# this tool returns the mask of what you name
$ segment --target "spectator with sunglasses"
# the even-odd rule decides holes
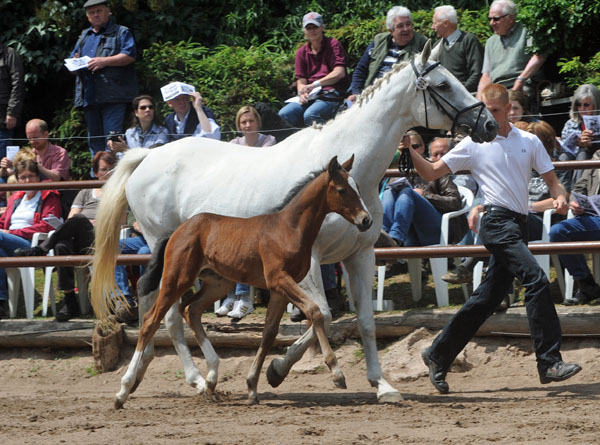
[[[477,97],[481,100],[481,92],[488,85],[492,83],[499,83],[510,89],[521,91],[528,95],[535,94],[537,84],[543,76],[540,70],[546,58],[538,54],[530,54],[531,39],[528,32],[522,24],[516,22],[516,6],[512,0],[496,0],[491,3],[488,17],[490,25],[495,34],[488,39],[485,46],[482,74],[477,91]]]
[[[149,95],[141,95],[134,98],[132,104],[132,116],[131,127],[126,130],[125,135],[125,141],[120,135],[114,140],[109,140],[107,144],[109,148],[112,152],[122,152],[130,148],[149,148],[167,143],[169,139],[167,128],[161,125],[161,119],[155,109],[156,105],[154,99]]]
[[[565,141],[574,133],[577,135],[575,140],[576,150],[573,154],[566,150],[562,150],[557,159],[561,161],[570,160],[586,160],[591,158],[594,153],[600,146],[593,141],[593,132],[585,127],[583,116],[590,116],[600,114],[599,110],[600,106],[600,92],[597,87],[591,84],[582,84],[577,89],[573,95],[570,112],[570,118],[564,125],[561,135],[563,141]],[[572,180],[564,186],[570,191],[571,184],[575,184],[582,176],[583,170],[572,170]]]

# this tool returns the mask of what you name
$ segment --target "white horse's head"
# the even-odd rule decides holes
[[[492,115],[481,102],[477,101],[453,75],[438,63],[440,44],[432,50],[430,41],[428,41],[421,54],[416,56],[408,69],[412,69],[417,90],[416,104],[413,108],[414,117],[421,125],[431,128],[445,129],[450,128],[454,131],[466,135],[470,135],[475,142],[492,141],[497,133],[497,124]]]

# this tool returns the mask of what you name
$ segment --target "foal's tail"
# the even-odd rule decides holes
[[[158,242],[154,252],[153,256],[144,273],[137,283],[138,295],[142,297],[149,294],[157,289],[159,286],[164,266],[164,253],[168,242],[170,238],[166,238]]]
[[[116,260],[120,250],[119,239],[120,227],[123,222],[127,208],[126,187],[128,181],[133,172],[151,151],[147,149],[137,148],[129,150],[119,162],[102,190],[102,196],[96,218],[95,231],[94,256],[92,262],[93,270],[90,287],[91,293],[91,303],[97,318],[102,321],[107,318],[111,309],[114,309],[115,303],[112,296],[123,296],[115,281],[115,270]]]

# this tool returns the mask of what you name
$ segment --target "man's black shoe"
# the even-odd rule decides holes
[[[291,313],[290,314],[290,320],[293,322],[300,322],[304,320],[306,320],[306,316],[298,307],[294,306]]]
[[[581,366],[577,364],[573,363],[566,363],[562,361],[558,361],[548,368],[544,370],[538,369],[541,384],[547,384],[553,382],[558,382],[563,381],[575,375],[582,370]]]
[[[422,359],[425,364],[429,369],[429,373],[430,381],[438,391],[442,394],[447,394],[449,391],[449,386],[445,380],[446,373],[435,361],[431,359],[431,347],[426,348],[422,349],[421,354]]]
[[[33,246],[35,247],[27,248],[19,248],[14,250],[13,256],[18,256],[16,257],[25,256],[46,256],[48,252],[45,251],[42,247],[38,246]]]
[[[574,295],[570,298],[564,300],[564,305],[568,306],[579,305],[589,304],[592,300],[590,297],[580,290],[577,290]]]
[[[0,319],[4,319],[9,317],[9,315],[8,302],[5,300],[0,300]]]

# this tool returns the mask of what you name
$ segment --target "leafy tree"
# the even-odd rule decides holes
[[[596,0],[520,0],[518,18],[529,30],[533,39],[534,51],[549,55],[569,58],[577,56],[589,58],[600,48],[600,35],[598,31],[600,24],[600,3]]]

